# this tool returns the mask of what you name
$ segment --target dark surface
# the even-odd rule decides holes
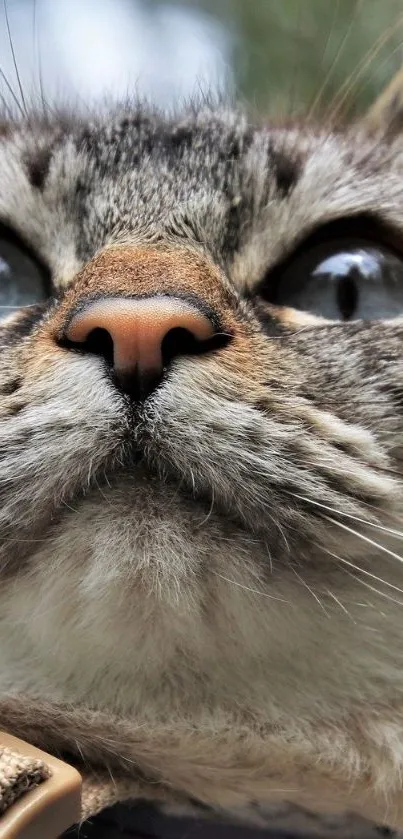
[[[295,835],[287,832],[276,832],[224,824],[220,822],[215,824],[205,819],[179,818],[164,815],[159,813],[153,808],[147,805],[138,805],[132,808],[122,805],[118,805],[104,811],[78,828],[74,828],[64,833],[64,839],[112,839],[135,839],[180,839],[266,839],[295,839]]]
[[[371,825],[360,819],[321,818],[313,816],[310,826],[301,824],[301,828],[253,828],[219,821],[215,822],[210,819],[166,816],[148,804],[136,804],[135,806],[117,805],[104,811],[93,819],[89,820],[79,827],[72,828],[63,835],[62,839],[136,839],[202,839],[320,839],[381,839],[381,837],[398,837],[402,835],[386,827]]]

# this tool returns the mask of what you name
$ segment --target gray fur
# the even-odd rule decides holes
[[[87,122],[71,119],[8,125],[0,142],[0,220],[17,231],[45,262],[52,274],[54,297],[29,324],[23,313],[3,326],[4,348],[0,357],[0,485],[1,503],[0,688],[86,704],[141,720],[230,728],[236,720],[255,731],[280,721],[302,744],[307,726],[330,723],[345,736],[346,716],[403,701],[402,570],[396,556],[400,544],[389,531],[401,527],[402,353],[403,322],[399,318],[383,323],[332,323],[301,317],[295,323],[272,311],[263,316],[257,289],[265,274],[316,228],[338,218],[372,216],[400,240],[403,228],[403,154],[399,139],[388,145],[352,130],[344,135],[311,129],[254,127],[236,113],[203,110],[170,119],[138,109]],[[248,350],[237,369],[225,353],[176,361],[160,388],[144,404],[133,407],[114,387],[101,359],[41,348],[41,332],[56,314],[66,291],[79,286],[78,272],[104,248],[120,244],[184,248],[208,259],[221,270],[220,292],[239,323]],[[403,737],[385,719],[368,726],[365,748],[384,754],[389,770],[383,774],[374,758],[374,783],[392,789],[403,766]],[[342,762],[337,745],[328,738],[326,759]],[[346,756],[349,771],[354,772],[355,758]]]

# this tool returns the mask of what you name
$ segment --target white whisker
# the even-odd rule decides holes
[[[346,608],[337,597],[335,594],[328,589],[326,589],[327,594],[332,598],[352,621],[355,625],[357,623],[356,622],[352,616]]]
[[[403,589],[364,569],[352,562],[346,559],[335,554],[327,549],[324,549],[327,554],[333,557],[338,561],[350,567],[366,576],[370,577],[375,580],[388,587],[393,589],[402,594],[403,594]]]
[[[319,598],[311,588],[303,579],[295,569],[294,567],[290,568],[297,577],[305,588],[309,591],[312,596],[317,602],[325,614],[328,618],[330,617],[328,612],[326,610]]]
[[[403,602],[392,597],[386,593],[379,590],[365,581],[361,579],[345,569],[345,573],[346,573],[358,582],[376,594],[383,597],[388,600],[397,604],[403,607]]]
[[[396,538],[403,539],[403,532],[378,524],[343,511],[338,510],[330,506],[304,496],[299,495],[295,493],[291,493],[294,497],[318,507],[358,522],[387,533],[396,537]]]
[[[227,582],[239,587],[249,592],[257,594],[268,598],[274,600],[285,603],[290,603],[283,598],[274,596],[269,594],[245,585],[236,581],[226,577],[218,572],[214,571],[210,572],[214,574]]]
[[[323,518],[334,524],[344,530],[348,532],[377,548],[393,558],[398,560],[399,562],[403,562],[403,558],[399,555],[361,533],[346,525],[328,516],[323,516]]]

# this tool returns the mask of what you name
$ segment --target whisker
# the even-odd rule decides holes
[[[293,566],[291,569],[295,575],[299,579],[302,584],[310,593],[316,601],[323,611],[328,618],[330,617],[329,613],[326,610],[319,598],[307,583],[303,579]]]
[[[394,552],[364,535],[331,517],[327,516],[322,517],[344,530],[351,533],[358,538],[373,546],[377,548],[398,561],[403,563],[403,558]]]
[[[334,58],[314,100],[308,112],[308,121],[313,117],[317,108],[320,103],[326,88],[329,82],[333,72],[342,54],[347,41],[350,36],[355,18],[358,10],[362,3],[362,0],[356,0],[355,7],[347,29],[339,45]]]
[[[288,98],[290,104],[289,107],[289,113],[292,114],[294,113],[295,107],[297,88],[297,83],[299,79],[299,71],[298,62],[294,62],[294,65],[292,71],[290,87],[287,99]],[[296,30],[298,34],[301,32],[301,22],[302,4],[300,3],[297,8],[297,15]]]
[[[334,30],[335,23],[340,9],[340,0],[338,0],[334,5],[333,11],[333,15],[329,30],[322,54],[320,62],[320,66],[323,66],[327,53],[331,40]],[[357,9],[357,5],[353,12],[353,18],[355,16]]]
[[[327,121],[334,121],[343,105],[360,78],[385,44],[391,39],[393,35],[402,24],[403,20],[403,15],[400,15],[396,21],[382,33],[376,41],[359,62],[356,69],[343,84],[331,104],[331,110],[328,109]]]
[[[14,101],[22,116],[25,117],[24,111],[14,91],[3,70],[0,67],[0,77],[4,82],[8,90]]]
[[[41,101],[43,109],[45,110],[45,100],[43,78],[43,74],[41,56],[40,52],[38,35],[37,18],[37,0],[34,0],[33,5],[33,36],[34,56],[36,53],[37,60],[39,85]]]
[[[327,594],[333,599],[352,621],[355,625],[357,623],[356,622],[352,616],[336,595],[328,589],[326,589]]]
[[[16,76],[21,98],[23,108],[22,109],[26,116],[28,113],[24,95],[17,63],[11,33],[8,14],[7,4],[6,0],[3,0],[4,10],[9,43],[11,51]]]
[[[283,598],[275,596],[251,587],[245,585],[241,583],[226,577],[218,572],[212,570],[211,573],[212,573],[229,583],[239,587],[249,592],[254,593],[267,598],[281,602],[290,604],[289,602]]]
[[[362,585],[376,594],[383,597],[388,600],[397,604],[403,607],[403,602],[392,597],[385,592],[380,591],[373,586],[358,577],[345,569],[345,573],[350,576]]]
[[[357,571],[375,580],[388,587],[393,589],[402,594],[403,594],[403,589],[372,573],[350,561],[332,552],[325,548],[326,554],[332,557],[346,565],[353,568]]]
[[[362,93],[365,89],[367,85],[371,83],[375,79],[373,78],[382,77],[382,73],[386,66],[390,66],[391,62],[395,55],[401,52],[403,43],[402,41],[390,52],[388,52],[387,56],[376,66],[374,72],[370,74],[366,74],[364,81],[358,86],[356,86],[354,93],[354,98],[360,99]]]
[[[394,536],[399,539],[403,539],[403,532],[390,528],[384,526],[343,511],[337,509],[318,501],[293,493],[289,493],[294,497],[318,507],[342,516],[352,520],[374,528]]]
[[[360,504],[372,511],[373,510],[377,514],[381,512],[388,515],[388,519],[392,519],[400,523],[402,518],[401,514],[390,510],[387,511],[387,513],[376,505],[368,501],[363,501],[363,499],[360,499]],[[401,531],[396,531],[399,532]]]

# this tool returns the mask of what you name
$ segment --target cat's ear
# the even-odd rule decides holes
[[[361,120],[362,127],[372,134],[377,134],[392,137],[398,134],[403,134],[403,69],[400,69],[395,75]]]

